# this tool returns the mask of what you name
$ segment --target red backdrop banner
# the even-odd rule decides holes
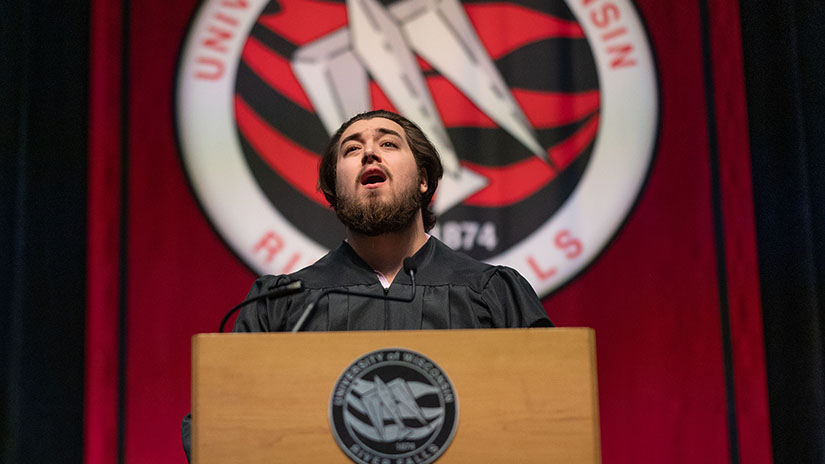
[[[519,135],[515,124],[507,129],[524,155],[515,163],[461,157],[460,166],[485,175],[489,187],[464,195],[458,208],[445,210],[442,238],[449,224],[467,224],[460,214],[503,206],[507,211],[478,223],[477,239],[467,251],[483,258],[496,258],[500,243],[535,243],[506,230],[506,221],[541,222],[566,211],[561,200],[550,213],[527,203],[555,178],[574,186],[595,172],[613,128],[611,87],[620,77],[607,78],[598,67],[602,54],[615,70],[644,58],[620,39],[639,17],[652,53],[653,79],[646,84],[656,100],[651,113],[639,114],[632,100],[623,117],[629,122],[653,121],[650,158],[639,172],[640,192],[631,196],[625,213],[603,219],[617,224],[603,239],[590,242],[589,229],[576,223],[540,245],[517,254],[519,269],[537,287],[550,316],[559,326],[589,326],[596,330],[603,455],[604,462],[726,463],[736,455],[741,462],[770,463],[771,455],[738,10],[736,2],[685,2],[572,0],[556,8],[529,2],[500,3],[492,16],[487,2],[468,2],[464,7],[486,51],[501,69],[520,52],[549,38],[567,41],[574,52],[588,32],[601,34],[590,50],[596,62],[570,55],[576,71],[553,88],[528,91],[531,77],[503,75],[536,135]],[[243,298],[255,277],[269,261],[251,247],[239,246],[215,214],[185,160],[188,143],[178,131],[181,115],[179,72],[186,64],[186,42],[207,12],[228,28],[212,42],[212,55],[191,58],[201,73],[236,72],[215,59],[241,20],[220,8],[251,8],[252,1],[163,2],[155,0],[120,4],[95,0],[92,27],[89,305],[87,331],[86,462],[115,462],[118,452],[119,423],[125,462],[183,462],[179,421],[189,410],[190,336],[215,330],[225,311]],[[277,54],[289,57],[348,21],[343,2],[304,0],[267,4],[244,46],[232,98],[224,101],[236,116],[244,155],[255,172],[280,172],[295,188],[296,201],[317,204],[316,194],[300,187],[314,183],[312,169],[297,168],[303,155],[314,169],[311,145],[324,142],[322,112],[307,86]],[[458,154],[464,145],[454,135],[467,127],[488,130],[506,125],[457,83],[436,73],[438,56],[424,60],[427,44],[410,41],[418,56],[416,60]],[[300,127],[266,127],[268,97],[253,91],[259,80],[310,118],[305,142]],[[397,94],[364,59],[371,77],[367,93],[373,106],[398,107]],[[300,142],[286,165],[266,149],[283,133]],[[277,269],[307,265],[314,255],[285,253],[274,259]],[[487,223],[497,226],[496,244],[481,238]],[[553,194],[577,201],[574,190],[554,186]],[[316,32],[295,26],[312,18]],[[644,140],[630,140],[627,147],[644,146]],[[570,261],[546,261],[569,253]],[[500,31],[520,30],[514,38]]]

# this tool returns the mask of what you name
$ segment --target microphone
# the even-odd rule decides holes
[[[233,313],[242,307],[250,303],[258,301],[262,299],[271,298],[278,298],[303,291],[303,285],[301,281],[297,280],[286,284],[274,287],[270,287],[268,292],[260,294],[254,297],[248,299],[233,307],[224,317],[220,324],[219,333],[223,332],[226,323]]]
[[[321,292],[319,296],[312,300],[306,307],[292,330],[293,333],[299,332],[321,299],[326,296],[332,294],[340,294],[391,301],[406,302],[411,302],[414,300],[416,287],[415,280],[415,274],[417,267],[412,258],[408,257],[403,260],[403,270],[410,275],[412,285],[409,297],[397,297],[386,295],[382,295],[338,289],[329,289]]]
[[[415,280],[414,275],[417,270],[417,265],[411,257],[408,257],[403,260],[403,270],[409,274],[412,282],[413,292],[410,301],[412,301],[414,294],[415,284]]]

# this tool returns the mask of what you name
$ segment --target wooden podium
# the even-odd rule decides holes
[[[440,463],[600,463],[600,442],[594,332],[590,329],[570,328],[524,329],[243,334],[201,334],[193,337],[192,391],[193,434],[192,439],[193,463],[352,463],[337,444],[330,427],[330,403],[336,382],[353,362],[368,353],[391,347],[419,352],[439,366],[451,381],[458,402],[455,438],[436,462]]]

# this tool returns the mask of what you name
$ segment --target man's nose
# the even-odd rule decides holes
[[[376,145],[372,142],[368,141],[365,145],[362,158],[362,164],[367,164],[373,162],[380,162],[380,157],[374,149]]]

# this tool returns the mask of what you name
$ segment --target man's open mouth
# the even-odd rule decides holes
[[[361,177],[360,181],[362,186],[376,186],[386,181],[387,177],[385,173],[381,170],[377,168],[371,168],[364,172]]]

